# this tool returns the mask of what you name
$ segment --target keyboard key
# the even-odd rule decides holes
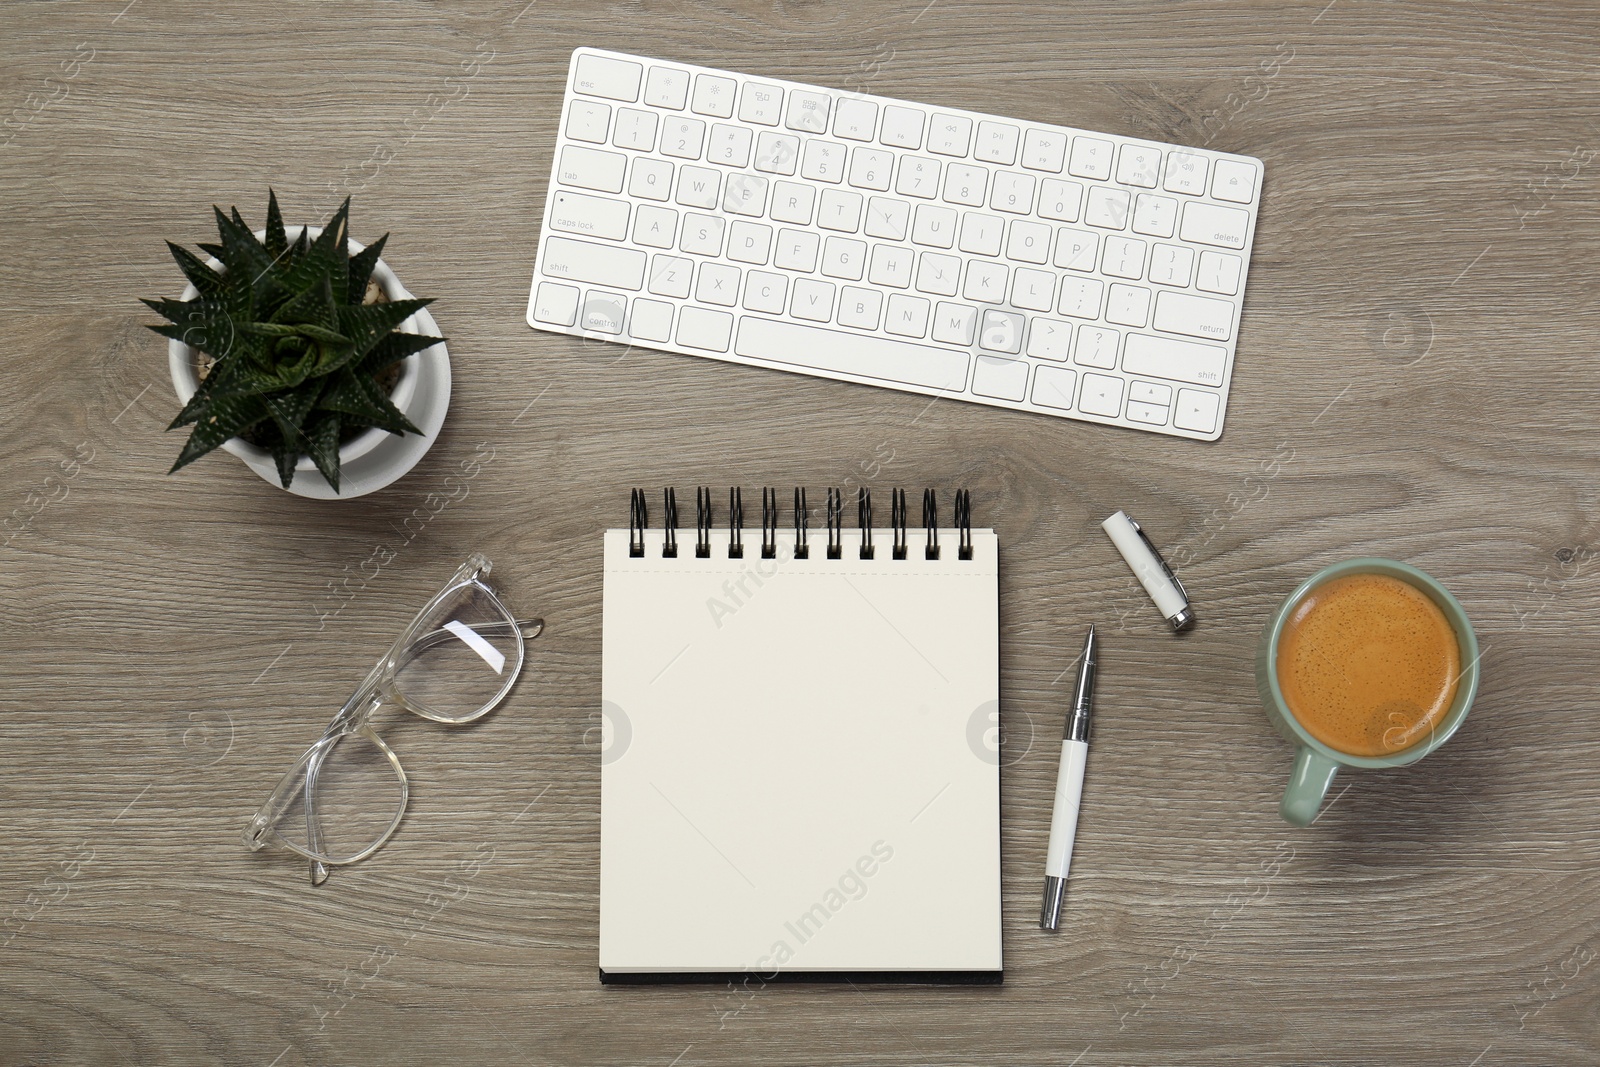
[[[989,206],[996,210],[1017,214],[1027,214],[1032,211],[1035,176],[1014,172],[1001,171],[994,175]]]
[[[877,290],[846,286],[841,290],[837,320],[840,325],[862,329],[876,329],[879,321],[883,295]]]
[[[1071,222],[1078,221],[1082,203],[1083,187],[1080,183],[1055,179],[1045,179],[1040,186],[1037,214],[1043,218]]]
[[[1160,406],[1170,406],[1172,395],[1172,387],[1163,384],[1135,381],[1130,384],[1129,393],[1130,401],[1152,404]]]
[[[1013,354],[1020,352],[1025,324],[1024,316],[1018,314],[990,309],[984,311],[981,331],[979,337],[979,347],[985,350]]]
[[[741,173],[734,173],[729,175],[725,184],[722,200],[723,210],[730,213],[755,217],[765,214],[768,179],[761,176]]]
[[[661,343],[668,342],[671,337],[671,329],[674,311],[674,306],[669,303],[642,298],[633,300],[633,313],[628,329],[630,335],[636,339]]]
[[[816,223],[820,228],[842,232],[855,233],[860,227],[860,220],[865,201],[862,195],[853,191],[838,189],[823,189]]]
[[[942,248],[953,248],[957,223],[957,213],[954,209],[932,204],[917,205],[915,210],[912,234],[912,243]]]
[[[846,157],[846,148],[842,144],[813,139],[806,142],[801,167],[801,177],[816,181],[824,181],[836,184],[840,183],[844,174]]]
[[[1077,364],[1103,369],[1115,368],[1120,335],[1116,330],[1086,324],[1079,327],[1073,359]]]
[[[962,262],[958,257],[926,252],[920,254],[915,287],[920,291],[934,295],[955,296],[958,290]]]
[[[947,344],[971,345],[974,338],[977,319],[977,309],[966,305],[942,301],[937,304],[934,314],[933,339]]]
[[[891,152],[857,147],[851,151],[851,162],[848,181],[852,186],[880,191],[885,191],[889,188],[894,166],[894,156]]]
[[[780,181],[774,185],[772,205],[769,214],[775,221],[806,225],[811,222],[816,194],[815,186]]]
[[[876,128],[878,105],[873,102],[856,98],[840,99],[836,107],[833,129],[834,136],[844,139],[864,142],[873,140]]]
[[[690,108],[693,112],[714,117],[727,118],[732,117],[737,87],[734,79],[712,75],[702,74],[695,78],[694,93]]]
[[[1052,233],[1050,225],[1018,219],[1010,223],[1006,248],[1007,259],[1043,265],[1050,259],[1052,242]]]
[[[561,184],[617,194],[621,191],[627,158],[624,154],[568,145],[562,148],[557,178]]]
[[[1148,323],[1151,292],[1146,288],[1117,283],[1110,286],[1105,314],[1106,321],[1133,327],[1143,327]]]
[[[680,298],[688,298],[694,267],[693,261],[683,257],[657,254],[651,258],[649,292],[657,295]]]
[[[769,226],[740,219],[732,222],[728,235],[727,258],[742,263],[764,265],[768,260],[774,230]]]
[[[687,305],[680,310],[677,343],[683,346],[717,352],[727,352],[735,317],[728,313]]]
[[[897,192],[902,195],[931,199],[938,194],[939,186],[938,182],[940,167],[939,161],[927,157],[913,156],[901,156],[899,174],[895,187]]]
[[[641,63],[588,54],[577,57],[573,82],[573,91],[585,95],[631,102],[638,100],[640,82],[645,71]]]
[[[1237,249],[1244,246],[1249,226],[1249,213],[1245,210],[1220,206],[1202,202],[1187,202],[1184,207],[1180,237],[1186,241]]]
[[[966,299],[980,302],[999,303],[1004,299],[1008,270],[1007,266],[997,263],[975,260],[968,263],[966,279],[962,294]]]
[[[785,275],[756,270],[747,271],[742,304],[748,310],[777,315],[782,314],[786,303],[788,280]]]
[[[1218,199],[1239,203],[1250,203],[1254,196],[1256,170],[1253,165],[1233,160],[1221,159],[1216,162],[1212,187],[1212,195]]]
[[[879,141],[888,146],[916,150],[921,149],[924,117],[921,111],[893,105],[885,106],[882,127],[879,134]]]
[[[1190,389],[1179,389],[1178,401],[1173,424],[1178,428],[1209,434],[1215,431],[1220,399],[1218,394]]]
[[[1143,277],[1146,242],[1141,240],[1116,236],[1106,236],[1101,261],[1101,272],[1110,276],[1129,279],[1139,279]]]
[[[1054,306],[1054,290],[1056,277],[1053,273],[1025,268],[1018,268],[1014,273],[1010,301],[1013,306],[1033,311],[1051,311]]]
[[[820,93],[798,90],[792,90],[789,94],[785,125],[790,129],[802,132],[819,134],[827,132],[830,104],[829,97]]]
[[[1099,237],[1092,232],[1063,227],[1057,231],[1053,260],[1054,266],[1082,272],[1093,272],[1098,257]]]
[[[1082,279],[1069,276],[1061,279],[1058,306],[1059,313],[1076,318],[1099,319],[1104,287],[1104,283],[1097,279]]]
[[[820,272],[826,276],[855,281],[860,280],[863,274],[868,245],[861,241],[829,236],[824,242]]]
[[[635,210],[635,221],[632,238],[635,243],[657,248],[669,249],[673,247],[676,237],[678,213],[672,209],[644,203]]]
[[[659,119],[657,113],[627,108],[618,109],[612,140],[614,146],[640,151],[650,151],[654,149]]]
[[[893,294],[889,297],[884,329],[889,333],[901,336],[919,338],[926,336],[931,304],[928,300],[903,294]]]
[[[910,205],[905,202],[883,197],[872,197],[868,199],[865,227],[865,232],[869,236],[901,241],[906,239],[910,220]]]
[[[681,111],[686,106],[688,93],[689,79],[687,72],[672,68],[652,66],[647,77],[645,91],[644,102],[653,106]]]
[[[879,379],[935,390],[960,391],[965,389],[969,357],[962,352],[867,335],[747,316],[741,318],[734,351],[743,356],[830,372]]]
[[[1128,226],[1130,195],[1124,190],[1101,186],[1091,186],[1088,192],[1084,221],[1089,225],[1112,230],[1122,230]]]
[[[1086,413],[1108,417],[1115,417],[1121,414],[1123,385],[1122,378],[1105,375],[1086,373],[1083,377],[1082,391],[1079,401],[1079,410]]]
[[[1022,401],[1026,395],[1029,366],[1026,362],[1004,359],[994,356],[982,355],[977,358],[973,376],[972,392],[976,394],[1011,401]]]
[[[1031,320],[1026,352],[1031,357],[1063,362],[1068,358],[1072,331],[1071,324],[1043,317],[1036,317]]]
[[[700,266],[694,297],[700,302],[732,307],[737,303],[741,270],[730,265],[707,261]]]
[[[702,120],[685,117],[670,117],[665,121],[660,150],[667,155],[687,159],[699,159],[702,151],[706,125]]]
[[[791,176],[796,172],[799,154],[799,137],[767,131],[763,131],[757,136],[754,166],[755,170]]]
[[[909,249],[893,245],[879,244],[873,247],[868,279],[873,284],[903,289],[909,287],[911,281],[914,253]]]
[[[783,91],[779,86],[756,82],[746,82],[740,92],[739,120],[743,122],[776,127],[782,119],[781,107]]]
[[[978,160],[1010,166],[1015,163],[1020,131],[1017,126],[991,121],[979,121],[977,139],[973,149],[973,157]]]
[[[679,175],[674,199],[679,205],[712,209],[718,207],[721,184],[721,173],[707,168],[686,165],[679,167]]]
[[[1160,171],[1161,151],[1155,148],[1136,144],[1124,144],[1120,150],[1118,159],[1117,178],[1118,183],[1144,188],[1156,188]]]
[[[965,252],[988,256],[999,255],[1006,222],[1001,218],[972,211],[962,214],[958,247]]]
[[[574,100],[569,108],[566,129],[566,136],[574,140],[600,144],[604,144],[607,139],[611,109],[609,105],[595,101]]]
[[[716,256],[721,253],[722,241],[726,224],[724,219],[720,217],[703,215],[691,212],[686,214],[683,223],[679,247],[681,251],[708,256]]]
[[[1179,149],[1167,153],[1166,175],[1163,188],[1170,192],[1178,192],[1196,196],[1205,194],[1205,182],[1208,166],[1206,157],[1200,154]]]
[[[1219,341],[1226,341],[1231,337],[1234,305],[1228,301],[1174,292],[1162,292],[1157,299],[1154,326],[1159,330]]]
[[[815,271],[820,248],[820,236],[814,232],[783,229],[779,234],[777,249],[773,262],[778,268],[808,273]]]
[[[563,191],[556,192],[551,206],[549,226],[553,229],[618,240],[626,237],[630,207],[627,202]]]
[[[564,279],[638,291],[642,287],[645,265],[645,253],[632,249],[552,236],[546,239],[541,265],[544,274]]]
[[[801,278],[794,281],[791,314],[795,317],[814,321],[827,322],[831,320],[834,295],[836,288],[833,283],[807,278]]]
[[[748,166],[754,133],[747,127],[718,123],[712,126],[706,161],[733,167],[743,167]]]
[[[1126,417],[1132,421],[1154,425],[1162,425],[1166,423],[1169,412],[1169,407],[1162,405],[1155,405],[1130,399],[1127,406]]]
[[[1046,366],[1040,366],[1035,375],[1035,383],[1032,397],[1033,403],[1069,411],[1073,406],[1077,373],[1069,369]]]
[[[1132,229],[1136,232],[1159,237],[1171,237],[1175,226],[1178,203],[1173,199],[1150,194],[1139,194],[1135,199]]]
[[[1063,169],[1068,139],[1067,134],[1030,128],[1025,134],[1021,165],[1029,169],[1059,174]]]
[[[1068,171],[1072,176],[1102,180],[1110,179],[1111,174],[1113,147],[1111,142],[1089,137],[1079,136],[1073,138]]]
[[[984,204],[988,175],[988,171],[984,168],[962,164],[950,164],[946,169],[943,199],[949,202],[971,206],[980,206]]]
[[[591,290],[586,293],[582,309],[581,327],[586,330],[616,335],[621,333],[626,311],[626,299],[618,295]]]
[[[570,326],[574,324],[580,292],[576,287],[549,282],[541,282],[538,287],[534,304],[534,318],[540,321],[562,326]]]
[[[936,113],[932,116],[927,141],[927,150],[935,154],[958,157],[965,157],[968,152],[972,127],[971,118],[940,113]]]
[[[664,160],[645,157],[636,157],[633,162],[632,174],[629,183],[629,194],[635,197],[663,202],[670,199],[673,174],[673,164]]]
[[[1141,334],[1130,334],[1126,342],[1122,368],[1129,373],[1183,382],[1213,386],[1221,386],[1227,362],[1227,350],[1221,347]]]
[[[1158,243],[1152,249],[1148,276],[1150,281],[1184,288],[1190,284],[1194,259],[1194,251],[1186,246]]]
[[[1242,261],[1240,257],[1224,253],[1205,251],[1200,254],[1199,277],[1196,284],[1198,288],[1205,291],[1229,295],[1237,295],[1239,287],[1242,267]]]

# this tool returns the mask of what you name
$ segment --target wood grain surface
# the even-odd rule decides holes
[[[773,0],[202,4],[161,0],[9,0],[0,11],[0,298],[8,346],[0,377],[0,957],[0,1063],[894,1064],[1592,1064],[1600,1060],[1600,704],[1594,685],[1600,593],[1600,378],[1596,374],[1600,65],[1591,4],[1182,1],[1177,3]],[[523,316],[568,54],[582,44],[1257,155],[1268,169],[1225,437],[1208,445],[532,332]],[[601,529],[624,524],[630,486],[965,486],[1002,541],[1005,983],[1000,989],[732,986],[620,989],[596,984]],[[356,238],[392,233],[386,258],[434,308],[452,353],[456,388],[444,434],[413,474],[370,498],[322,504],[285,495],[224,453],[167,476],[180,444],[164,348],[136,296],[177,295],[182,283],[161,242],[211,240],[210,205],[236,205],[258,226],[272,185],[290,222],[317,222],[350,193]],[[1324,564],[1363,553],[1407,559],[1447,582],[1477,623],[1483,692],[1459,736],[1414,768],[1340,777],[1335,801],[1312,828],[1291,829],[1275,811],[1292,756],[1256,704],[1251,655],[1264,618],[1297,581]],[[549,620],[524,680],[500,711],[469,729],[390,723],[414,786],[408,819],[385,849],[313,890],[299,861],[241,846],[242,824],[424,598],[473,550],[487,553],[510,603]],[[1069,665],[1091,620],[1105,637],[1098,723],[1063,931],[1045,936],[1035,922]],[[1117,507],[1137,515],[1180,563],[1202,621],[1175,640],[1095,526]],[[471,455],[491,457],[462,492],[444,488]]]

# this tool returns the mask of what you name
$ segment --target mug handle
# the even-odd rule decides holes
[[[1291,776],[1280,804],[1280,813],[1285,820],[1297,826],[1308,826],[1315,818],[1340,764],[1307,747],[1301,745],[1298,749]]]

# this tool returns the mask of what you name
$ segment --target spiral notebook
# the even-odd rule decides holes
[[[908,528],[904,494],[894,492],[889,527],[873,528],[870,495],[854,500],[855,526],[846,527],[842,495],[830,490],[826,509],[811,517],[801,489],[781,514],[776,492],[764,491],[760,532],[744,530],[742,494],[697,493],[694,526],[679,530],[675,492],[666,490],[654,525],[643,493],[635,489],[630,529],[607,530],[604,547],[600,975],[602,982],[845,980],[998,983],[1002,975],[998,728],[998,546],[992,529],[971,529],[969,498],[958,493],[953,525],[941,527],[936,497],[924,494],[923,523]]]

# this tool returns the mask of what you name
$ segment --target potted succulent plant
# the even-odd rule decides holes
[[[348,198],[324,227],[285,227],[275,195],[270,192],[266,228],[251,232],[235,207],[229,216],[214,208],[221,243],[200,245],[208,261],[168,241],[172,255],[190,284],[179,300],[143,301],[169,321],[149,328],[169,338],[169,364],[182,409],[169,428],[193,427],[172,472],[219,447],[237,455],[264,477],[303,497],[358,496],[389,484],[412,468],[439,434],[450,393],[448,354],[424,299],[414,299],[380,257],[388,234],[366,248],[348,237]]]

